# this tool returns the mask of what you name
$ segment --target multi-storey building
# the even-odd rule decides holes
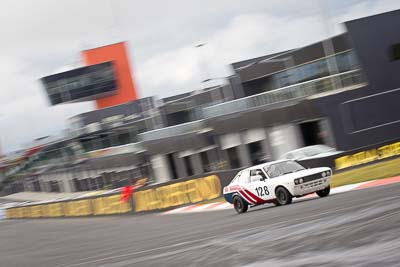
[[[323,143],[344,151],[399,138],[400,126],[400,107],[397,103],[400,97],[400,41],[397,25],[400,25],[400,10],[346,22],[347,32],[307,46],[231,64],[234,73],[222,85],[161,99],[149,97],[135,100],[78,115],[69,120],[70,127],[64,138],[48,144],[33,154],[21,165],[10,167],[6,174],[15,178],[13,190],[58,191],[80,191],[122,186],[132,179],[147,177],[158,183],[185,177],[199,176],[218,170],[241,168],[263,161],[273,160],[290,150],[304,146]]]

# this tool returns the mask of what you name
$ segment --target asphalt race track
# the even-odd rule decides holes
[[[322,199],[306,200],[282,207],[275,207],[271,205],[250,209],[247,214],[238,215],[232,210],[186,214],[165,215],[151,214],[132,216],[88,218],[19,220],[0,220],[0,266],[64,266],[108,266],[112,267],[127,266],[400,266],[400,183],[391,185],[378,187],[335,195]]]

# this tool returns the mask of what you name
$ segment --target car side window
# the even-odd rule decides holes
[[[252,182],[255,181],[259,181],[259,176],[260,176],[264,179],[266,179],[267,178],[263,171],[260,169],[253,169],[255,170],[251,170],[250,173],[251,180]],[[256,178],[258,179],[255,179]]]
[[[239,179],[239,183],[250,183],[250,178],[249,171],[242,171],[242,173],[240,175]]]

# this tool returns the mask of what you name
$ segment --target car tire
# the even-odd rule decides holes
[[[248,208],[248,203],[242,198],[238,196],[236,196],[235,198],[234,196],[233,203],[234,207],[237,213],[239,214],[247,212]]]
[[[277,188],[275,192],[276,196],[276,198],[277,206],[281,205],[285,205],[293,203],[292,202],[292,196],[289,191],[285,188],[280,186],[280,187]]]
[[[330,186],[328,186],[328,187],[322,190],[316,192],[316,194],[320,197],[325,197],[329,195],[330,193]]]

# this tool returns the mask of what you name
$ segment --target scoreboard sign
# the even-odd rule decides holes
[[[87,101],[96,99],[108,96],[115,95],[117,91],[117,84],[113,64],[112,62],[105,62],[100,64],[92,65],[52,75],[41,78],[41,81],[44,86],[51,104],[55,105],[63,103]]]

